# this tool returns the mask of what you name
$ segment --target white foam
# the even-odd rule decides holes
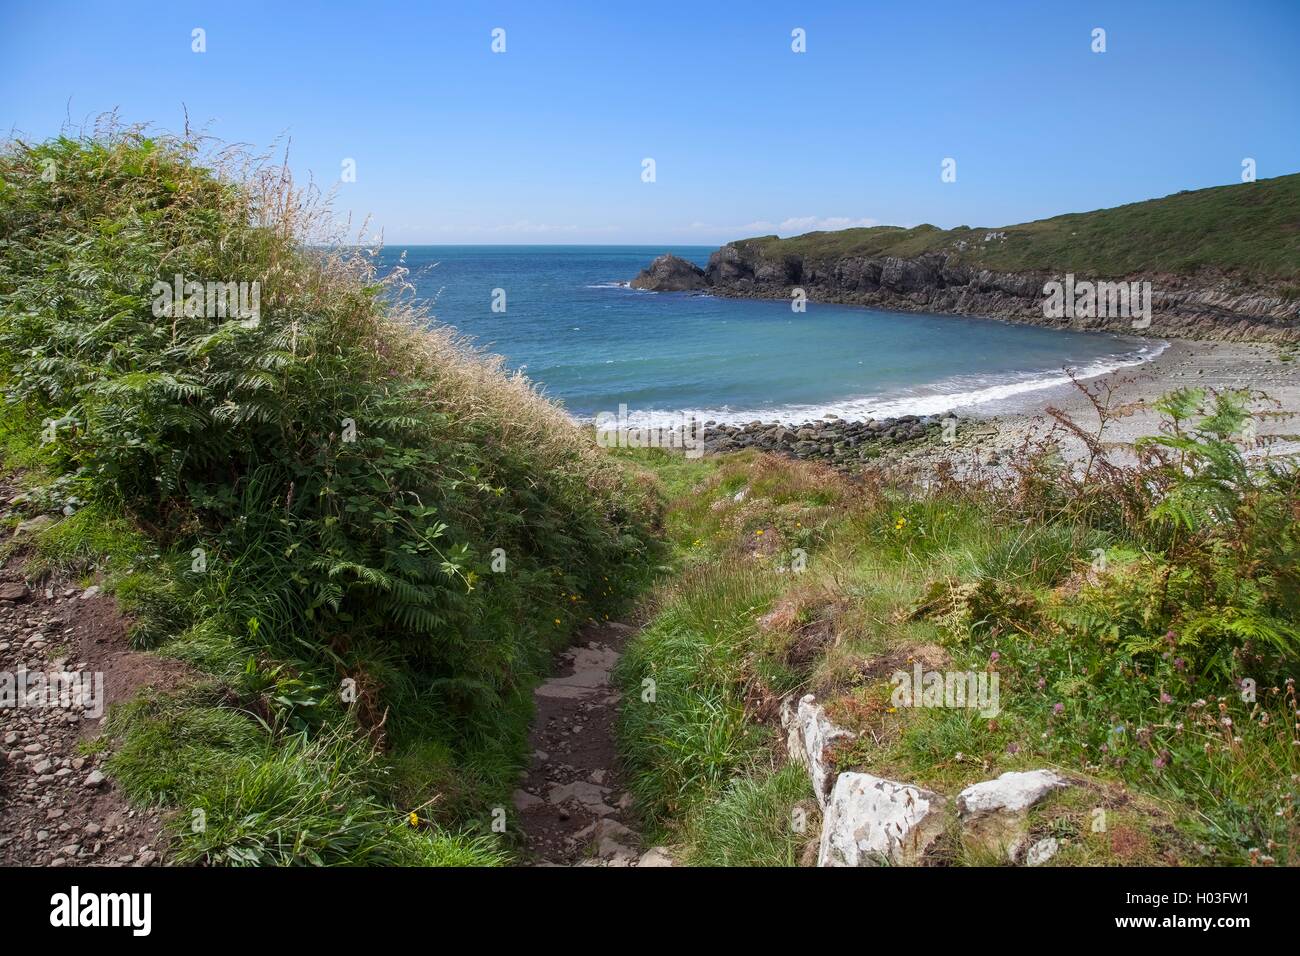
[[[631,427],[661,427],[680,424],[684,417],[728,423],[742,423],[756,420],[794,424],[818,420],[830,413],[849,421],[900,417],[904,415],[935,415],[1007,399],[1025,393],[1070,384],[1071,377],[1063,371],[1025,373],[994,382],[987,379],[957,378],[886,395],[859,397],[814,404],[799,404],[762,408],[734,408],[727,406],[708,408],[629,410],[626,420]],[[1160,341],[1127,355],[1106,357],[1072,370],[1077,380],[1086,380],[1154,360],[1168,348],[1169,342]],[[591,422],[595,418],[584,416],[579,421]]]

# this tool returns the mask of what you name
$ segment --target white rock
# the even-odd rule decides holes
[[[1004,855],[1011,862],[1015,862],[1028,838],[1027,811],[1054,791],[1069,786],[1069,781],[1049,769],[1023,772],[1007,772],[995,779],[975,784],[962,790],[957,797],[958,812],[962,822],[964,843],[993,854]]]
[[[637,866],[642,867],[672,867],[674,864],[671,858],[663,847],[653,847],[642,854],[638,861]]]
[[[995,779],[971,785],[960,792],[957,799],[959,813],[964,817],[991,812],[1019,812],[1027,809],[1039,802],[1051,792],[1068,786],[1068,782],[1057,773],[1047,770],[1035,770],[1024,772],[1007,772]]]
[[[1049,861],[1059,851],[1059,842],[1054,838],[1046,838],[1033,844],[1027,852],[1025,861],[1027,865],[1032,867],[1041,865]]]
[[[931,791],[862,773],[840,773],[825,809],[818,856],[818,866],[917,865],[945,828],[943,797]]]
[[[810,779],[819,804],[825,810],[828,793],[834,781],[831,776],[831,763],[825,751],[836,740],[851,739],[856,735],[835,725],[827,719],[823,708],[816,704],[814,695],[807,695],[799,701],[787,744],[791,751],[791,759],[808,767]]]

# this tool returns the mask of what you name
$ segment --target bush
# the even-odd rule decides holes
[[[400,271],[380,277],[371,251],[341,244],[322,227],[328,211],[313,196],[294,189],[285,170],[198,142],[114,128],[36,145],[13,142],[0,149],[0,374],[5,394],[4,445],[41,469],[40,507],[67,512],[82,508],[141,529],[153,558],[119,571],[113,586],[133,602],[140,645],[174,641],[179,654],[222,679],[273,729],[325,733],[338,721],[337,691],[346,677],[358,693],[350,714],[376,743],[396,733],[420,737],[427,714],[457,759],[485,740],[493,747],[491,786],[505,787],[525,740],[518,702],[573,627],[619,600],[652,549],[658,506],[561,413],[490,357],[474,353],[411,304]],[[418,720],[392,713],[405,706]]]

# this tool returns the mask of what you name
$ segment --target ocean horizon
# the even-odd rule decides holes
[[[1081,379],[1148,362],[1163,351],[1168,343],[1110,333],[1059,330],[976,317],[897,312],[866,307],[808,302],[806,312],[796,314],[788,301],[721,297],[706,294],[646,292],[629,288],[626,283],[656,256],[668,251],[703,267],[714,247],[658,245],[392,245],[377,256],[382,271],[404,264],[417,300],[428,306],[436,323],[451,326],[483,350],[502,356],[508,368],[523,372],[574,418],[584,421],[625,408],[633,425],[672,424],[686,417],[722,422],[775,421],[798,423],[832,415],[855,420],[976,410],[1070,382],[1068,369]]]

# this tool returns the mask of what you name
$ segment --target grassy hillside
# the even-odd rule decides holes
[[[180,860],[222,863],[493,862],[508,848],[489,833],[491,807],[506,804],[525,742],[531,684],[578,624],[607,612],[637,579],[651,546],[656,500],[627,479],[554,407],[397,301],[401,275],[382,279],[361,251],[330,252],[326,213],[289,184],[286,173],[189,141],[118,130],[90,138],[7,144],[0,153],[0,375],[6,399],[0,419],[4,465],[23,470],[29,512],[64,516],[36,542],[36,564],[107,573],[107,585],[135,618],[134,642],[191,664],[197,679],[173,697],[141,701],[112,715],[113,773],[133,798],[182,810],[177,827]],[[203,295],[194,309],[158,309],[156,281],[170,286],[178,274],[188,283],[259,283],[261,311],[252,318],[213,315]],[[197,807],[210,822],[201,833],[186,825]]]
[[[1145,442],[1140,466],[1113,465],[1099,445],[1087,475],[1073,475],[1048,448],[1026,448],[1015,462],[1019,480],[1009,489],[940,478],[928,489],[892,484],[870,471],[852,481],[820,465],[749,453],[689,462],[653,452],[629,456],[662,474],[675,497],[667,524],[681,572],[662,590],[658,614],[631,646],[620,671],[627,690],[620,743],[649,829],[687,863],[783,866],[805,861],[818,836],[817,809],[804,769],[787,766],[777,707],[782,696],[814,693],[836,723],[858,735],[832,754],[836,770],[861,770],[952,794],[1009,770],[1057,767],[1082,782],[1032,812],[1033,833],[1063,842],[1056,866],[1300,863],[1300,729],[1295,682],[1300,666],[1300,487],[1295,471],[1247,469],[1239,451],[1249,414],[1242,397],[1185,391],[1165,400],[1165,429]],[[926,671],[998,673],[1001,711],[991,717],[971,708],[894,706],[892,675],[920,664]],[[970,854],[950,832],[937,862],[960,865],[996,862]],[[657,685],[653,702],[634,693],[648,677]]]
[[[909,229],[888,226],[813,233],[787,239],[771,236],[737,242],[772,258],[794,254],[810,259],[832,259],[848,256],[915,256],[929,252],[944,252],[989,269],[1001,271],[1044,270],[1115,276],[1144,272],[1189,274],[1206,271],[1261,281],[1300,280],[1300,173],[1253,182],[1182,192],[1167,197],[1089,212],[1069,214],[1016,225],[942,230],[926,224]],[[1005,233],[1005,237],[986,239],[989,233]]]

